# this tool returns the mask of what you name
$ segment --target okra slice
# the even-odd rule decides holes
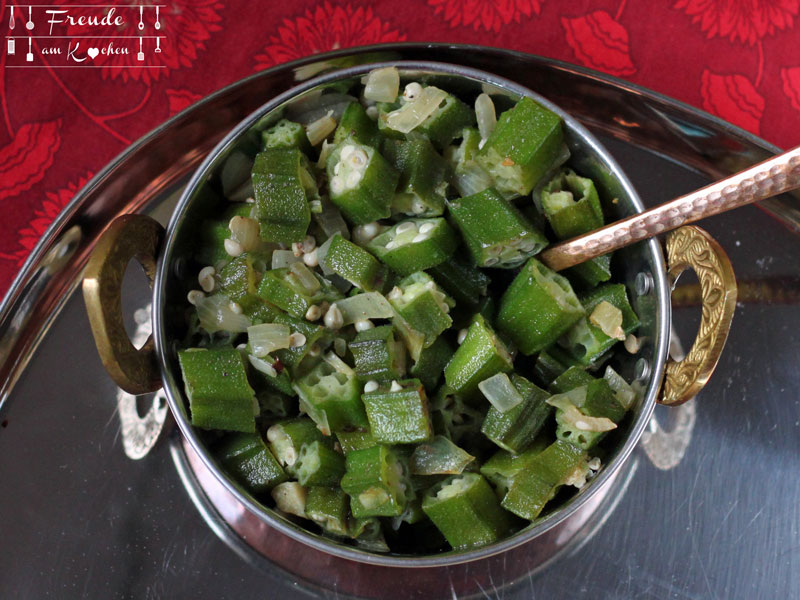
[[[502,538],[509,530],[511,526],[510,515],[504,511],[491,487],[479,473],[465,473],[453,476],[436,485],[426,492],[422,504],[422,509],[441,532],[454,550],[470,549],[490,544]]]
[[[468,395],[476,391],[480,382],[498,373],[511,371],[513,367],[512,358],[504,343],[500,340],[481,314],[474,317],[464,340],[460,345],[444,369],[444,375],[447,386],[452,392]]]
[[[453,220],[460,231],[468,249],[476,264],[481,267],[495,267],[512,268],[517,266],[529,257],[541,251],[548,243],[546,237],[539,231],[508,201],[493,188],[488,189],[468,197],[448,201],[448,209]]]
[[[201,350],[191,349],[178,352],[178,357],[189,402],[192,421],[193,425],[200,428],[247,432],[255,432],[255,415],[259,411],[253,390],[249,384],[245,365],[241,353],[232,348]]]
[[[563,130],[561,117],[527,97],[523,97],[514,107],[502,113],[493,132],[474,158],[494,179],[497,190],[505,196],[523,196],[529,194],[539,181],[551,168],[559,156],[563,143]]]
[[[284,119],[282,119],[262,132],[262,145],[263,149],[274,148],[297,148],[306,153],[310,153],[312,149],[306,134],[305,128],[301,124]]]
[[[276,147],[267,149],[256,156],[252,171],[252,178],[255,202],[255,217],[259,221],[261,238],[266,241],[278,242],[287,244],[302,241],[306,234],[311,218],[311,214],[307,194],[317,194],[313,176],[309,173],[305,157],[298,148]]]
[[[340,488],[316,486],[308,488],[305,510],[307,516],[321,527],[325,532],[340,536],[348,536],[348,497]]]
[[[462,141],[458,147],[451,146],[445,152],[445,158],[451,166],[452,174],[451,183],[461,197],[469,196],[483,191],[493,185],[493,178],[474,159],[479,149],[481,140],[480,132],[475,128],[465,128],[462,133]]]
[[[302,447],[323,440],[323,435],[312,420],[307,417],[299,417],[279,422],[270,426],[266,433],[266,438],[271,450],[283,468],[291,475],[296,476],[296,466]]]
[[[430,219],[409,219],[398,223],[388,230],[375,237],[367,246],[370,251],[393,270],[403,276],[439,265],[452,256],[458,244],[457,235],[443,218],[432,218]]]
[[[347,240],[337,232],[320,247],[318,253],[320,264],[326,273],[333,272],[361,289],[368,291],[379,290],[383,285],[386,276],[385,267],[371,254],[359,246]]]
[[[345,455],[354,450],[359,450],[369,448],[378,444],[372,435],[370,431],[339,431],[335,433],[340,446]]]
[[[611,254],[607,254],[566,269],[564,273],[570,280],[579,284],[586,288],[591,288],[609,280],[611,277]]]
[[[586,313],[566,334],[560,343],[565,347],[570,355],[584,365],[592,364],[615,344],[637,329],[641,323],[630,305],[624,284],[605,284],[582,296],[581,300]]]
[[[301,409],[315,422],[322,433],[328,435],[341,429],[367,427],[368,423],[361,397],[361,387],[354,374],[350,375],[336,370],[327,362],[321,362],[308,373],[297,380],[294,386],[300,398]]]
[[[280,361],[280,366],[289,368],[293,372],[308,354],[312,347],[318,347],[329,343],[332,335],[330,330],[301,318],[282,313],[274,317],[274,322],[288,325],[292,333],[303,334],[300,340],[305,339],[305,343],[285,349],[275,351],[275,355]]]
[[[550,398],[547,402],[556,407],[557,438],[571,443],[585,450],[595,447],[609,431],[615,428],[617,423],[625,416],[626,410],[620,403],[606,380],[593,378],[588,384]]]
[[[403,482],[404,476],[403,465],[393,451],[384,445],[377,445],[366,449],[354,450],[346,454],[346,472],[341,481],[341,487],[350,497],[351,510],[354,517],[361,518],[376,516],[398,516],[402,514],[406,506],[407,485]]]
[[[225,240],[231,238],[231,232],[229,226],[230,221],[234,216],[250,217],[254,204],[239,202],[233,202],[220,219],[210,219],[204,220],[200,227],[198,249],[196,256],[198,263],[204,265],[215,265],[222,261],[226,262],[231,259],[224,246]]]
[[[543,211],[554,232],[559,239],[568,239],[599,228],[604,224],[602,208],[594,183],[591,179],[579,176],[568,168],[559,172],[543,189],[541,195],[541,202]]]
[[[433,435],[426,391],[418,379],[400,380],[395,380],[378,385],[377,389],[369,391],[366,386],[362,398],[370,425],[372,435],[376,441],[393,444],[415,443],[429,439]]]
[[[387,158],[400,173],[399,184],[392,203],[392,212],[421,217],[441,216],[444,211],[447,186],[447,164],[426,138],[417,138],[405,141],[387,140],[384,146],[384,152]]]
[[[565,441],[557,440],[534,458],[531,463],[514,477],[507,493],[501,503],[505,509],[525,519],[533,520],[537,518],[547,503],[554,497],[560,486],[566,483],[578,473],[583,471],[587,456],[585,451]]]
[[[504,413],[492,406],[489,410],[481,428],[482,433],[501,448],[513,453],[521,453],[532,444],[552,413],[552,407],[545,402],[550,396],[547,392],[539,388],[522,376],[515,374],[510,378],[512,383],[524,400]]]
[[[357,102],[351,102],[345,109],[334,134],[333,143],[337,145],[345,141],[349,138],[357,142],[373,148],[379,147],[381,139],[376,122],[369,118],[363,106]]]
[[[320,441],[315,441],[303,444],[299,455],[295,472],[300,483],[305,486],[337,486],[345,472],[345,457]]]
[[[406,357],[404,344],[395,338],[393,326],[387,325],[359,332],[348,346],[353,356],[355,365],[354,370],[360,381],[378,381],[396,379],[404,376],[406,368]]]
[[[387,298],[392,305],[411,327],[425,336],[424,348],[430,347],[440,335],[452,325],[452,319],[449,314],[450,310],[455,304],[437,285],[431,276],[421,271],[412,274],[402,279],[392,291],[388,294]]]
[[[296,317],[303,318],[310,307],[325,301],[332,302],[343,297],[332,284],[301,263],[294,263],[288,268],[269,269],[262,278],[258,288],[258,293],[261,297]]]
[[[537,357],[533,371],[533,377],[534,381],[545,388],[549,388],[552,383],[569,368],[556,357],[547,350],[543,350]]]
[[[427,390],[432,390],[436,388],[441,377],[444,368],[451,358],[455,351],[451,343],[443,336],[439,336],[432,345],[422,350],[418,359],[410,369],[410,374],[421,381]]]
[[[480,473],[493,485],[498,496],[501,500],[506,494],[516,475],[529,467],[535,458],[547,447],[548,443],[543,437],[538,437],[531,446],[521,453],[514,454],[505,450],[499,450],[488,459],[480,468]]]
[[[565,393],[578,387],[584,386],[592,382],[595,378],[585,371],[584,367],[573,365],[568,368],[561,374],[553,380],[549,387],[550,391],[557,394]]]
[[[551,345],[576,322],[584,315],[584,310],[566,278],[556,273],[532,257],[523,267],[502,296],[496,321],[498,328],[510,338],[524,354],[533,354]]]
[[[251,492],[256,495],[264,494],[276,485],[288,479],[284,471],[259,434],[255,433],[238,433],[226,436],[216,449],[215,454],[226,472],[243,485]]]
[[[252,255],[246,253],[229,261],[219,272],[219,290],[233,301],[238,302],[246,297],[256,293],[260,276],[254,267],[255,259]]]
[[[373,147],[362,144],[352,139],[347,139],[338,145],[327,160],[327,170],[329,181],[330,199],[341,211],[345,218],[355,225],[360,225],[391,216],[391,204],[399,174]]]
[[[427,270],[435,280],[456,302],[457,306],[465,306],[475,311],[479,305],[481,297],[486,295],[490,278],[477,268],[455,256]]]
[[[468,404],[463,395],[454,393],[448,389],[446,385],[442,385],[433,397],[431,417],[435,434],[440,434],[447,437],[457,444],[462,444],[462,441],[471,437],[480,435],[480,428],[485,415]]]

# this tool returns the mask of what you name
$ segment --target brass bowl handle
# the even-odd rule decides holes
[[[114,220],[98,241],[87,265],[83,282],[83,293],[90,324],[102,363],[115,383],[126,392],[133,394],[141,394],[155,391],[162,387],[161,378],[152,334],[139,350],[134,347],[125,330],[121,302],[121,289],[124,273],[131,259],[136,259],[145,271],[152,288],[155,277],[157,255],[164,233],[163,227],[155,220],[144,215],[133,214],[121,216]]]
[[[728,256],[719,244],[703,229],[693,226],[685,226],[669,234],[666,241],[669,279],[673,284],[681,273],[688,268],[694,269],[700,283],[702,302],[702,314],[697,336],[692,347],[683,360],[679,362],[669,359],[667,363],[665,379],[659,403],[672,406],[679,405],[694,397],[705,385],[716,367],[728,336],[736,304],[737,286],[734,273]]]

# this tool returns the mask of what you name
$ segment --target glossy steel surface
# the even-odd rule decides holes
[[[634,243],[723,212],[794,190],[800,186],[800,147],[767,160],[755,166],[641,213],[610,224],[584,235],[555,245],[542,252],[540,257],[543,262],[555,270],[559,271]]]
[[[46,237],[3,305],[2,332],[6,391],[15,383],[32,345],[43,343],[0,410],[0,565],[0,588],[8,597],[172,598],[270,597],[289,598],[343,598],[346,585],[365,592],[378,584],[352,572],[343,573],[322,564],[311,581],[285,570],[314,553],[307,551],[281,558],[280,565],[264,560],[235,534],[196,486],[186,488],[177,475],[169,448],[160,444],[144,461],[132,462],[124,454],[115,399],[119,391],[104,373],[89,332],[82,299],[65,293],[74,288],[85,258],[84,252],[114,215],[146,205],[163,224],[175,203],[166,192],[181,178],[177,174],[163,190],[145,190],[148,179],[126,175],[143,172],[148,153],[135,150],[80,195]],[[512,568],[500,558],[468,565],[445,578],[465,597],[517,599],[544,598],[792,598],[800,587],[800,517],[795,500],[800,494],[800,422],[797,301],[800,296],[800,239],[791,233],[795,199],[785,197],[773,202],[782,218],[751,207],[709,219],[703,224],[728,252],[743,286],[729,342],[715,374],[699,398],[674,409],[659,408],[622,474],[627,484],[612,484],[614,502],[588,522],[554,561],[541,567],[536,547],[518,555],[522,567]],[[399,58],[461,61],[517,79],[563,105],[606,138],[602,138],[651,206],[688,192],[774,153],[777,149],[721,121],[657,95],[580,68],[499,50],[466,51],[457,47],[420,45],[393,49]],[[218,138],[212,125],[238,111],[231,124],[255,107],[277,81],[290,85],[294,77],[291,70],[262,73],[212,98],[215,107],[229,107],[229,115],[205,114],[201,104],[139,145],[153,153],[161,142],[181,156]],[[682,340],[694,339],[699,286],[682,280],[674,295],[676,330]],[[130,313],[150,302],[146,280],[125,283]],[[95,194],[97,190],[121,185],[120,175],[135,195]],[[408,597],[427,598],[411,572],[406,581]],[[186,129],[189,122],[209,124],[209,131]],[[149,167],[155,178],[169,160]],[[175,461],[187,463],[183,451],[176,451]]]

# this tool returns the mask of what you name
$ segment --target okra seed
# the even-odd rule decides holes
[[[290,347],[294,348],[299,347],[305,345],[307,340],[305,335],[296,331],[289,336]]]
[[[231,302],[229,305],[230,310],[235,314],[242,314],[243,310],[240,304],[239,304],[235,302]]]
[[[373,105],[366,108],[366,113],[369,118],[373,120],[376,120],[378,116],[378,110],[376,106]]]
[[[395,380],[393,380],[390,387],[390,391],[396,392],[398,391],[402,391],[402,386]]]
[[[366,393],[370,393],[375,391],[379,388],[379,384],[375,381],[374,380],[370,380],[365,384],[364,388],[364,392]]]
[[[344,188],[344,181],[340,176],[336,175],[330,180],[330,184],[331,192],[335,194],[339,194],[343,192]]]
[[[309,356],[314,357],[319,356],[321,353],[321,349],[319,345],[315,343],[309,348],[308,353]]]
[[[293,254],[295,257],[299,257],[303,255],[303,252],[301,243],[296,242],[291,244]]]
[[[496,257],[490,257],[485,260],[484,265],[484,266],[489,267],[494,265],[498,263],[500,258]]]
[[[227,254],[234,258],[240,256],[244,251],[241,244],[235,240],[229,238],[224,241],[224,248]]]
[[[374,328],[374,324],[368,319],[362,319],[364,320],[359,320],[355,322],[355,329],[359,332],[368,330]]]
[[[250,204],[255,203],[255,199],[252,197],[247,197],[245,200],[245,202]]]
[[[404,222],[397,226],[396,232],[398,235],[417,228],[413,222],[408,221]]]
[[[335,303],[332,303],[325,315],[324,320],[325,326],[331,329],[339,329],[344,325],[344,320],[341,311]]]
[[[356,147],[348,144],[342,148],[340,155],[340,160],[346,160],[356,151]]]
[[[316,246],[316,239],[311,235],[307,235],[304,239],[302,243],[302,250],[307,253],[312,251]]]
[[[413,238],[412,243],[418,243],[426,240],[430,237],[429,236],[428,234],[420,233]]]
[[[191,305],[196,305],[199,300],[205,297],[205,293],[199,290],[191,290],[187,295],[187,300]]]
[[[364,244],[370,241],[378,234],[379,226],[377,222],[372,222],[354,228],[353,235],[354,240],[358,243]]]
[[[412,210],[414,214],[421,214],[425,212],[426,208],[424,204],[417,200],[415,200],[412,204]]]
[[[319,265],[318,259],[318,255],[316,247],[315,249],[308,253],[303,256],[303,261],[307,266],[311,267],[315,267]]]
[[[346,353],[347,347],[346,341],[342,338],[338,337],[334,341],[333,346],[334,344],[334,350],[337,355],[341,357],[344,357]]]
[[[402,297],[403,293],[402,289],[397,286],[394,286],[388,295],[389,300],[394,300],[398,299]]]
[[[393,249],[398,246],[397,245],[397,244],[393,239],[386,244],[386,249],[389,250]]]
[[[198,277],[198,281],[204,292],[210,292],[214,290],[216,283],[214,277],[216,271],[213,266],[207,266],[200,270]]]
[[[308,308],[305,314],[305,319],[311,321],[315,321],[319,319],[322,315],[322,311],[318,305],[313,305]]]
[[[594,471],[598,471],[599,470],[601,466],[601,462],[599,457],[594,457],[587,462],[587,466]]]
[[[467,329],[465,328],[458,331],[457,342],[459,345],[463,343],[467,335]]]
[[[629,353],[634,354],[638,353],[641,347],[641,340],[634,335],[630,333],[625,339],[624,343],[624,347]]]
[[[434,229],[435,225],[436,224],[428,222],[423,224],[422,224],[419,229],[419,233],[426,234],[430,232]]]
[[[419,83],[415,82],[411,82],[405,86],[403,96],[406,100],[411,101],[415,100],[419,95],[422,91],[422,87]]]
[[[341,163],[336,163],[334,167],[334,175],[339,175],[341,168]]]
[[[359,171],[352,171],[347,175],[346,182],[346,186],[349,188],[354,188],[361,181],[362,177],[362,173]]]
[[[368,162],[368,156],[363,150],[357,149],[349,155],[349,160],[352,165],[356,167],[363,167]]]

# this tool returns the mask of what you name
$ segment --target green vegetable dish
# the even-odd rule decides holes
[[[198,230],[197,279],[189,293],[189,332],[179,356],[191,417],[222,469],[260,502],[314,532],[369,551],[420,554],[471,549],[497,542],[556,510],[603,467],[603,460],[621,439],[617,431],[640,393],[607,364],[622,340],[635,347],[638,321],[623,284],[613,282],[610,255],[558,274],[535,258],[549,243],[584,233],[603,225],[603,202],[592,181],[569,168],[562,118],[526,96],[513,105],[507,97],[460,98],[424,81],[402,81],[396,68],[372,70],[349,95],[350,103],[301,124],[285,118],[262,127],[247,189]]]

